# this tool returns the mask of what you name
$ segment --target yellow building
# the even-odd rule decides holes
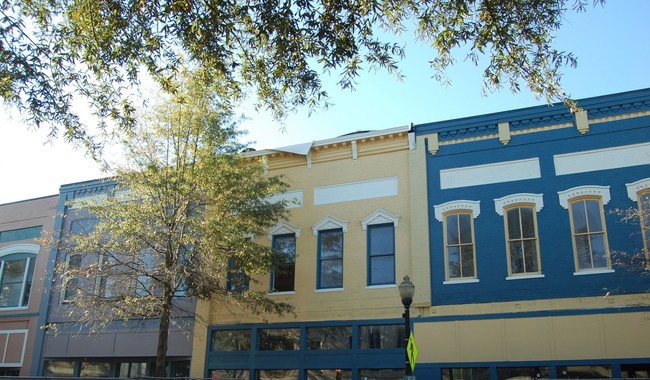
[[[404,330],[402,316],[403,309],[396,286],[406,274],[418,284],[414,306],[428,309],[428,249],[426,239],[413,237],[417,232],[426,237],[426,193],[411,194],[411,190],[425,187],[424,159],[416,157],[425,150],[415,150],[414,133],[407,127],[386,130],[359,132],[327,140],[275,149],[249,152],[248,157],[265,162],[269,174],[284,176],[291,188],[281,196],[289,202],[290,217],[270,229],[267,236],[255,237],[296,258],[294,264],[262,281],[271,297],[294,304],[296,315],[274,316],[254,316],[222,307],[217,300],[199,305],[199,313],[209,326],[196,325],[193,352],[192,375],[201,377],[284,378],[335,379],[349,379],[353,377],[402,376],[404,365]]]

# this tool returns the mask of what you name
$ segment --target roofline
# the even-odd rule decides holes
[[[411,125],[402,126],[379,130],[375,130],[357,134],[355,133],[348,134],[332,138],[321,140],[316,140],[312,142],[312,148],[322,146],[338,143],[347,142],[376,137],[403,132],[409,132],[411,129]],[[245,157],[255,157],[267,155],[283,151],[280,149],[263,149],[261,150],[251,151],[243,153]]]

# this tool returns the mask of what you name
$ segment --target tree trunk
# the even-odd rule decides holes
[[[171,314],[171,306],[172,298],[168,291],[165,291],[164,300],[160,318],[160,322],[158,338],[157,351],[155,370],[155,377],[167,377],[166,364],[168,344],[168,340]]]

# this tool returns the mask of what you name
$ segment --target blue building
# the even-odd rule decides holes
[[[418,149],[426,148],[425,163],[413,163],[423,176],[426,171],[428,214],[426,222],[430,257],[430,309],[425,303],[420,318],[415,318],[414,329],[420,352],[416,374],[425,379],[460,379],[557,378],[650,377],[650,279],[647,275],[650,181],[650,89],[580,100],[581,111],[573,113],[563,105],[543,106],[415,126]],[[643,217],[628,219],[624,216],[645,213]]]

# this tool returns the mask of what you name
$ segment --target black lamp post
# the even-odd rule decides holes
[[[408,343],[410,336],[410,308],[414,294],[415,290],[415,286],[410,280],[409,276],[404,276],[403,280],[400,284],[398,288],[402,303],[404,306],[404,310],[403,317],[405,321],[405,339],[404,343],[405,351],[405,376],[411,376],[412,372],[407,349]]]

